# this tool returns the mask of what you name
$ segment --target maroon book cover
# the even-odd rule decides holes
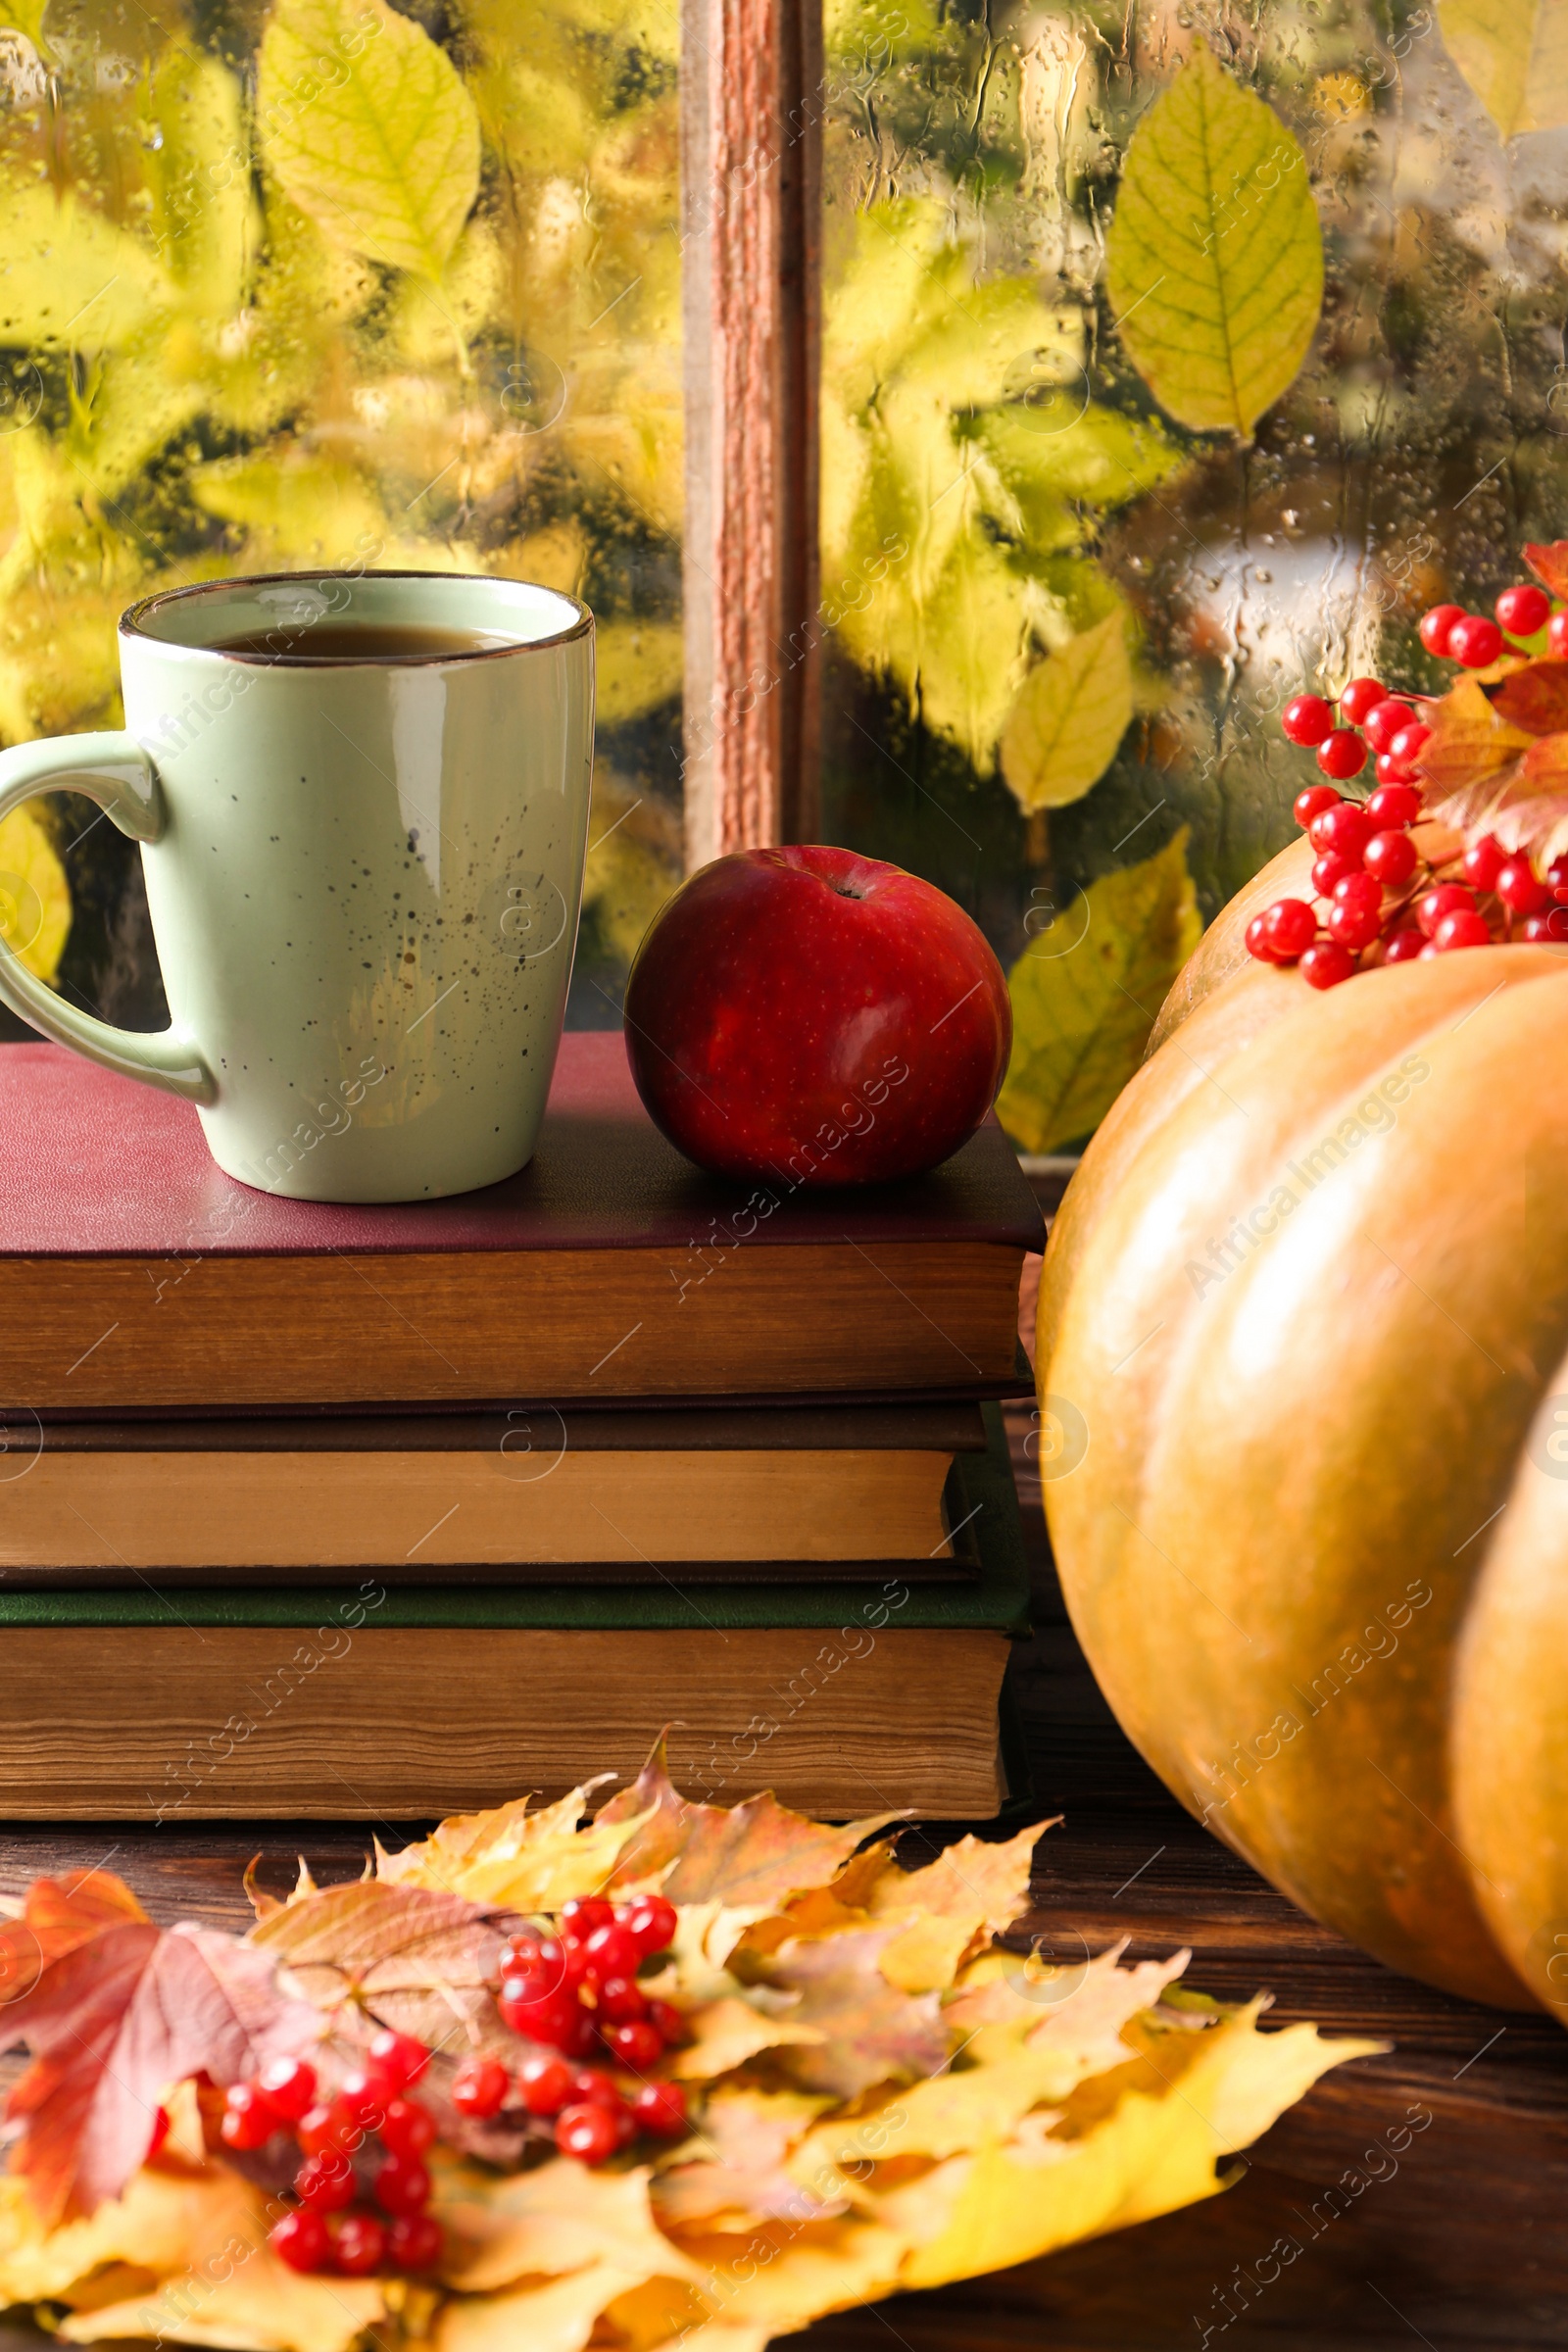
[[[0,1046],[0,1253],[13,1257],[241,1255],[557,1250],[792,1244],[985,1241],[1028,1250],[1044,1248],[1042,1216],[1005,1137],[993,1120],[936,1171],[893,1185],[807,1192],[782,1171],[752,1188],[708,1176],[688,1163],[653,1125],[635,1091],[619,1031],[564,1036],[539,1148],[527,1168],[503,1184],[434,1201],[358,1206],[290,1200],[233,1180],[209,1158],[194,1106],[47,1044]]]

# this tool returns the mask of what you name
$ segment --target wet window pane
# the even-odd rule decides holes
[[[230,573],[369,566],[478,570],[540,580],[586,597],[600,617],[600,737],[585,919],[570,1018],[604,1024],[643,922],[678,873],[681,483],[676,7],[673,0],[426,0],[396,13],[380,0],[172,0],[154,13],[130,0],[20,0],[0,33],[0,736],[7,742],[121,723],[114,624],[124,606],[155,589]],[[0,920],[67,996],[123,1025],[156,1028],[166,1017],[133,848],[80,799],[62,796],[0,825]]]
[[[1568,368],[1562,286],[1568,146],[1562,91],[1531,64],[1528,11],[1465,12],[1448,47],[1432,6],[1261,0],[1253,10],[830,0],[824,207],[823,612],[833,630],[826,675],[824,826],[828,836],[912,865],[960,897],[1012,969],[1020,1025],[1047,1029],[1085,989],[1101,1004],[1086,1071],[1016,1095],[1008,1122],[1029,1149],[1059,1149],[1092,1127],[1137,1058],[1146,1019],[1202,920],[1294,834],[1289,802],[1317,771],[1277,730],[1283,701],[1371,671],[1409,689],[1446,682],[1415,637],[1420,612],[1440,598],[1489,612],[1527,539],[1556,539],[1568,511]]]

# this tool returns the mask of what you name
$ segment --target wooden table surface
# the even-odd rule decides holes
[[[1038,1486],[1025,1454],[1029,1415],[1010,1416],[1014,1457],[1037,1571],[1037,1634],[1012,1662],[1040,1815],[1065,1817],[1043,1838],[1036,1859],[1034,1930],[1073,1951],[1129,1936],[1131,1958],[1193,1946],[1189,1984],[1226,1998],[1272,1990],[1275,2017],[1390,2038],[1391,2054],[1339,2069],[1251,2151],[1239,2183],[1201,2207],[984,2280],[841,2314],[808,2332],[817,2352],[1165,2352],[1165,2347],[1405,2352],[1413,2345],[1502,2348],[1568,2345],[1568,2034],[1547,2018],[1491,2012],[1439,1995],[1384,1970],[1303,1917],[1190,1819],[1143,1765],[1107,1714],[1066,1622],[1045,1548]],[[16,1893],[37,1873],[110,1862],[160,1919],[193,1916],[237,1929],[250,1921],[239,1874],[259,1847],[273,1859],[266,1878],[282,1891],[302,1851],[319,1882],[359,1875],[367,1844],[361,1830],[270,1824],[159,1831],[18,1828],[0,1838],[0,1891]],[[15,2323],[0,2326],[0,2352],[47,2341]],[[1391,2155],[1387,2134],[1416,2122],[1404,2152]]]

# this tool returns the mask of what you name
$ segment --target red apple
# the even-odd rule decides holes
[[[637,1087],[653,1118],[679,1150],[702,1166],[726,1176],[817,1187],[875,1182],[918,1173],[949,1157],[985,1118],[1006,1070],[1011,1039],[1010,1005],[1002,969],[977,926],[945,893],[900,868],[832,847],[794,846],[745,852],[718,858],[688,880],[650,924],[631,969],[625,1004],[627,1045]]]

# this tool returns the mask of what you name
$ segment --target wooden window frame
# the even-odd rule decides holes
[[[814,838],[819,828],[818,346],[820,263],[822,37],[820,0],[682,0],[682,243],[686,454],[683,563],[685,699],[683,772],[687,870],[733,850]]]

